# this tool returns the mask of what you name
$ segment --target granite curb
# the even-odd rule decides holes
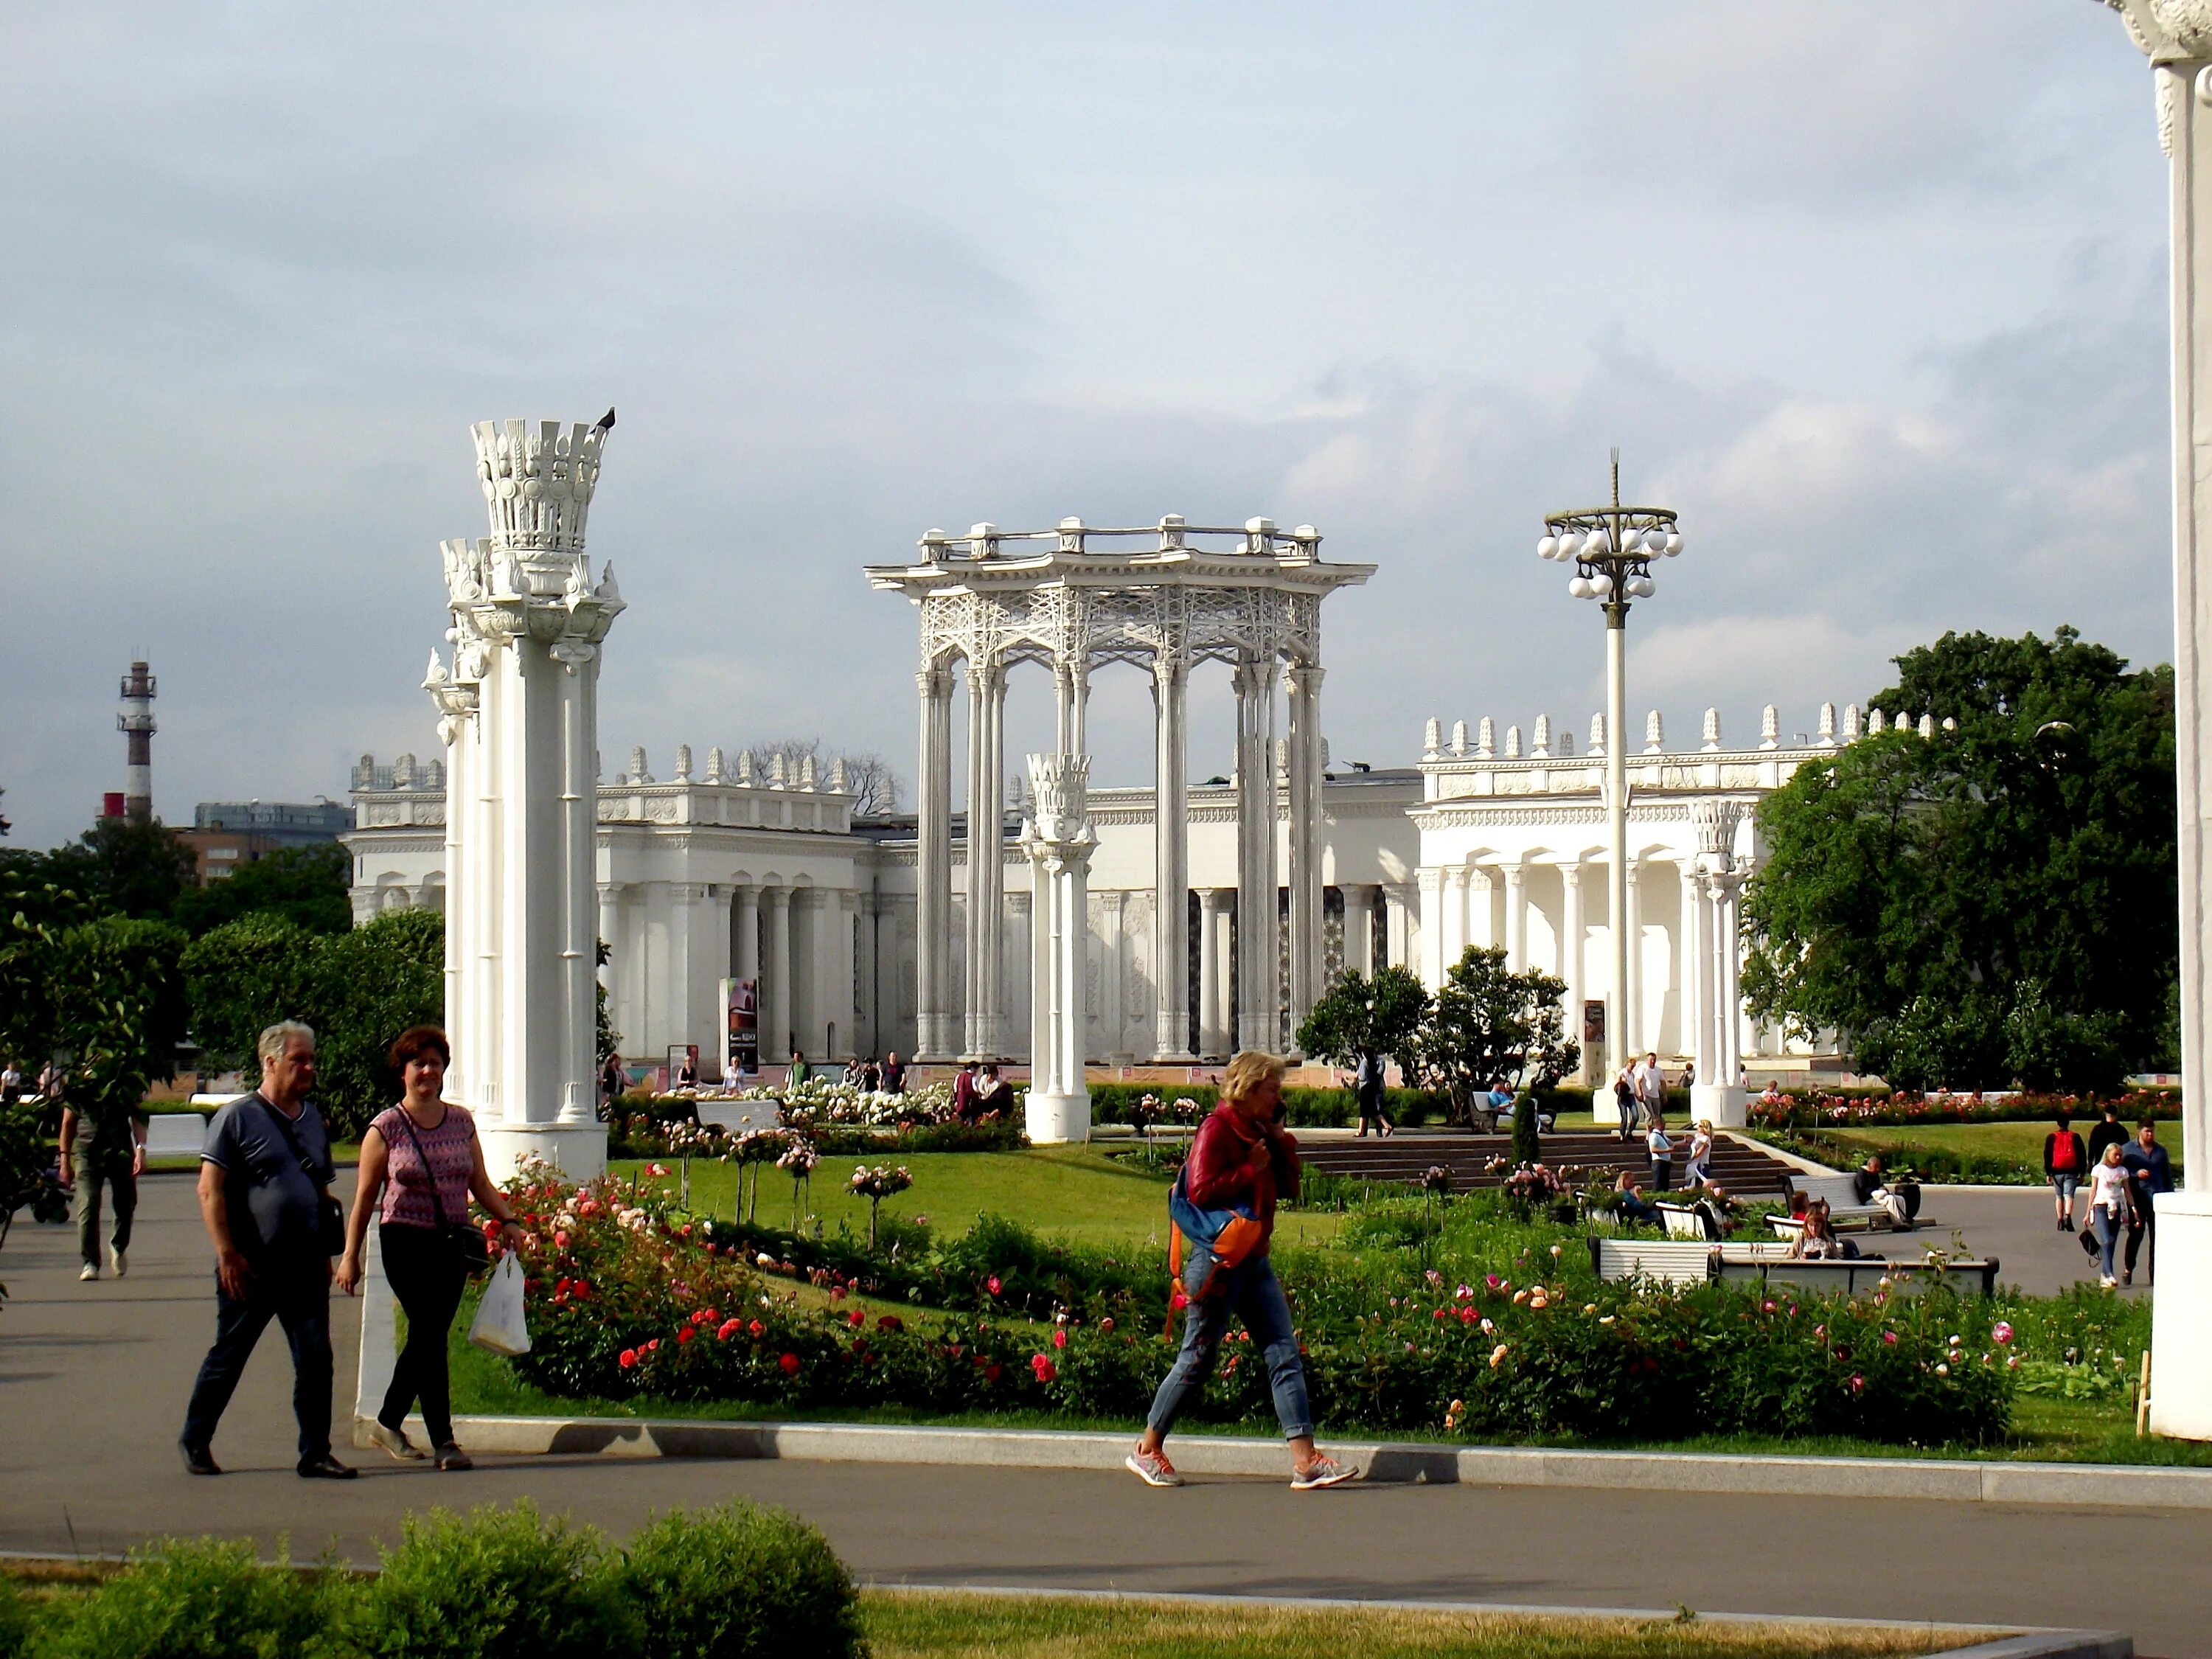
[[[1944,1460],[1771,1456],[1366,1442],[1331,1438],[1329,1450],[1359,1463],[1376,1482],[1566,1487],[1834,1497],[2080,1507],[2212,1509],[2212,1469],[2096,1464],[2071,1465]],[[503,1455],[767,1459],[1119,1471],[1131,1443],[1121,1433],[880,1425],[598,1418],[465,1416],[455,1419],[457,1437],[472,1450]],[[1184,1474],[1210,1477],[1287,1478],[1286,1452],[1279,1440],[1197,1435],[1178,1437],[1174,1457]]]
[[[1075,1589],[1031,1586],[871,1580],[863,1587],[876,1592],[959,1595],[1012,1598],[1030,1597],[1176,1605],[1474,1614],[1516,1618],[1626,1620],[1673,1625],[1681,1609],[1376,1598],[1271,1596],[1218,1593]],[[2134,1659],[2134,1640],[2124,1632],[1936,1622],[1903,1623],[1880,1619],[1700,1611],[1694,1615],[1698,1622],[1832,1629],[1911,1630],[1935,1636],[1990,1635],[1986,1642],[1931,1650],[1927,1659]]]

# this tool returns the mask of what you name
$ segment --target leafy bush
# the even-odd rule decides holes
[[[1779,1101],[1755,1099],[1747,1107],[1749,1123],[1754,1128],[1830,1128],[1930,1124],[2049,1121],[2063,1111],[2080,1121],[2094,1118],[2106,1103],[2094,1097],[2067,1094],[2014,1093],[1991,1099],[1975,1095],[1927,1098],[1882,1091],[1824,1090],[1785,1091]],[[2124,1121],[2176,1119],[2180,1115],[2182,1096],[2178,1089],[2145,1087],[2112,1098]]]
[[[866,1653],[854,1584],[819,1531],[779,1509],[764,1509],[739,1502],[696,1512],[673,1511],[641,1529],[624,1553],[618,1571],[620,1589],[644,1631],[650,1632],[656,1659],[769,1659],[796,1653],[830,1659]]]
[[[29,1644],[38,1621],[34,1607],[21,1589],[10,1578],[0,1577],[0,1659],[22,1659],[29,1653]]]
[[[51,1602],[41,1638],[29,1650],[45,1659],[308,1659],[346,1652],[333,1626],[349,1586],[334,1576],[302,1576],[281,1561],[273,1568],[260,1565],[249,1541],[170,1540],[135,1555],[131,1565],[76,1604]]]
[[[368,1589],[362,1609],[363,1646],[381,1659],[506,1659],[520,1653],[536,1659],[592,1659],[628,1642],[635,1633],[618,1584],[607,1569],[600,1534],[561,1517],[546,1518],[526,1498],[509,1509],[480,1506],[464,1518],[443,1510],[405,1519],[401,1545],[382,1553],[382,1570]]]

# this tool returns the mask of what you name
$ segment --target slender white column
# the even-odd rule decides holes
[[[1188,1005],[1187,719],[1188,666],[1178,649],[1164,649],[1155,658],[1153,685],[1156,720],[1155,973],[1158,1014],[1152,1048],[1163,1060],[1188,1060],[1192,1055],[1192,1019]]]
[[[1424,867],[1416,872],[1420,914],[1425,923],[1421,930],[1419,974],[1424,985],[1432,991],[1441,988],[1449,960],[1446,949],[1446,913],[1451,872],[1434,867]]]
[[[464,966],[471,942],[470,895],[465,874],[466,817],[471,800],[471,775],[477,740],[474,694],[461,688],[449,688],[437,698],[442,711],[440,726],[447,753],[447,788],[443,850],[446,892],[442,1006],[454,1063],[448,1070],[449,1085],[457,1098],[477,1099],[466,1002]],[[433,653],[431,681],[434,686],[447,686],[444,671]]]
[[[1198,1054],[1209,1060],[1224,1055],[1228,1044],[1224,1010],[1227,1000],[1226,967],[1228,957],[1223,944],[1226,926],[1225,907],[1230,890],[1218,888],[1200,889],[1200,907]]]
[[[1375,971],[1373,958],[1373,906],[1376,888],[1371,884],[1344,884],[1340,887],[1344,899],[1343,963],[1346,969],[1370,978]]]
[[[1319,695],[1324,671],[1316,666],[1297,665],[1286,671],[1289,728],[1286,786],[1288,860],[1289,985],[1291,1021],[1293,1030],[1304,1020],[1319,994],[1322,977],[1323,916]]]
[[[1644,969],[1642,909],[1642,866],[1632,858],[1626,866],[1626,922],[1622,936],[1626,951],[1626,981],[1619,988],[1627,1053],[1633,1058],[1648,1052],[1645,1024]],[[1621,951],[1616,950],[1616,961],[1621,960]]]
[[[969,756],[966,844],[968,896],[964,1052],[974,1058],[998,1059],[1006,1052],[1002,1001],[1004,799],[1002,731],[1006,677],[1004,665],[994,661],[969,663]]]
[[[733,978],[759,981],[762,970],[760,920],[761,888],[747,883],[735,888],[733,900]]]
[[[1717,983],[1716,993],[1720,1036],[1722,1073],[1714,1080],[1723,1086],[1735,1088],[1742,1064],[1740,915],[1739,911],[1741,877],[1733,872],[1723,878],[1715,915],[1716,939],[1713,960]]]
[[[1563,896],[1557,973],[1565,984],[1564,1014],[1565,1036],[1578,1043],[1583,1043],[1583,1006],[1586,985],[1584,968],[1586,922],[1580,860],[1573,860],[1559,865]],[[1590,1074],[1592,1056],[1584,1054],[1578,1074],[1586,1077]]]
[[[1496,899],[1502,880],[1495,866],[1472,865],[1467,868],[1467,891],[1463,907],[1464,944],[1494,948],[1504,943],[1502,927],[1494,913],[1497,908]]]
[[[1099,945],[1102,960],[1101,1024],[1103,1040],[1099,1056],[1102,1060],[1127,1049],[1127,1013],[1125,994],[1127,963],[1127,893],[1117,889],[1097,896],[1100,914]]]
[[[1711,937],[1703,912],[1707,901],[1695,860],[1686,857],[1679,866],[1680,914],[1674,943],[1679,993],[1678,1048],[1694,1056],[1698,1078],[1707,1079],[1707,1033],[1705,1018],[1711,956]]]
[[[951,674],[942,665],[926,668],[916,674],[920,708],[920,737],[917,778],[916,1017],[918,1059],[943,1059],[956,1050],[950,1012],[951,848]],[[771,1052],[764,1034],[763,1056]]]
[[[1084,753],[1087,715],[1088,674],[1087,653],[1054,662],[1056,731],[1059,752],[1064,757]]]
[[[787,1062],[793,1043],[793,957],[791,931],[792,889],[770,885],[761,890],[767,916],[767,950],[763,969],[763,1010],[762,1054],[763,1064]]]
[[[1010,1049],[1016,1054],[1033,1053],[1036,1032],[1032,1021],[1034,940],[1032,895],[1027,891],[1009,894],[1006,963],[1007,992],[1011,1012]]]
[[[1442,872],[1438,891],[1438,926],[1437,930],[1440,973],[1459,961],[1470,940],[1469,930],[1469,896],[1475,872],[1468,866],[1448,866]]]
[[[1414,935],[1417,927],[1413,908],[1417,890],[1409,884],[1395,883],[1383,884],[1385,904],[1385,956],[1389,965],[1414,967]]]
[[[1528,905],[1525,865],[1517,860],[1502,865],[1501,872],[1504,885],[1507,963],[1510,972],[1524,972],[1528,965]]]
[[[1240,1049],[1273,1050],[1279,1042],[1279,939],[1277,862],[1278,793],[1273,761],[1277,662],[1272,657],[1240,661],[1235,671],[1238,730],[1239,882],[1237,918],[1237,1045]]]
[[[1024,847],[1030,858],[1036,903],[1031,1023],[1038,1036],[1032,1046],[1032,1077],[1024,1104],[1027,1133],[1039,1144],[1086,1139],[1091,1116],[1083,1055],[1084,997],[1088,931],[1087,866],[1096,839],[1085,811],[1088,756],[1030,756],[1028,760],[1036,811],[1025,830]]]
[[[878,1031],[878,930],[882,901],[872,884],[854,895],[854,969],[856,981],[853,1048],[864,1058],[881,1052]]]

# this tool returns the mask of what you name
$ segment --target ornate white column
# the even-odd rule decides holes
[[[1274,763],[1274,690],[1279,665],[1272,655],[1248,658],[1237,665],[1234,676],[1237,713],[1238,896],[1237,915],[1237,990],[1236,1048],[1273,1052],[1279,1038],[1279,942],[1277,857],[1278,799]]]
[[[1369,884],[1340,884],[1344,902],[1343,957],[1345,969],[1370,978],[1375,971],[1373,958],[1373,907],[1376,887]]]
[[[918,1059],[941,1060],[951,1056],[959,1046],[952,1029],[949,954],[951,921],[951,673],[942,664],[927,666],[916,674],[920,710],[920,738],[917,781],[916,1017]]]
[[[969,663],[969,763],[966,824],[967,929],[964,1054],[995,1060],[1007,1053],[1002,1008],[1003,891],[1003,712],[1006,676],[1004,665],[988,659]]]
[[[1617,990],[1626,1051],[1634,1059],[1648,1052],[1644,1018],[1644,967],[1642,909],[1642,866],[1633,856],[1626,865],[1626,896],[1624,940],[1626,952],[1626,980]]]
[[[1425,925],[1421,927],[1419,974],[1423,983],[1432,992],[1440,988],[1451,959],[1447,957],[1444,914],[1448,907],[1451,872],[1433,866],[1419,869],[1416,875],[1420,914]],[[1395,908],[1389,920],[1396,922],[1401,912]]]
[[[448,1069],[447,1086],[453,1099],[481,1099],[481,1091],[474,1086],[474,1051],[465,966],[476,947],[474,919],[463,880],[467,821],[479,789],[473,777],[482,735],[477,721],[479,701],[476,686],[455,684],[434,649],[424,684],[440,713],[438,729],[447,755],[443,858],[447,886],[442,981],[445,1023],[455,1063]]]
[[[760,890],[767,916],[766,957],[763,967],[761,1053],[763,1065],[787,1063],[793,1044],[793,957],[791,921],[792,889],[779,885]]]
[[[1692,958],[1699,1014],[1696,1049],[1698,1079],[1692,1091],[1693,1115],[1711,1118],[1717,1127],[1741,1127],[1747,1118],[1744,1092],[1736,1081],[1740,1061],[1741,994],[1737,982],[1738,939],[1735,897],[1742,878],[1735,866],[1732,847],[1744,809],[1734,801],[1693,801],[1691,812],[1698,839],[1697,890]]]
[[[607,428],[511,421],[479,423],[472,432],[492,534],[483,541],[447,541],[442,550],[455,647],[451,671],[434,664],[428,685],[442,716],[475,726],[472,753],[449,753],[449,808],[476,803],[465,823],[449,825],[448,915],[465,930],[448,959],[469,1054],[459,1073],[482,1121],[487,1161],[500,1179],[524,1156],[541,1157],[578,1179],[596,1176],[604,1165],[605,1132],[596,1121],[596,696],[600,644],[623,605],[609,570],[594,584],[585,550],[586,517],[599,478]],[[455,726],[449,751],[467,734]]]
[[[1231,890],[1206,888],[1200,890],[1200,908],[1198,1054],[1208,1059],[1224,1055],[1228,1050],[1230,1020],[1224,1013],[1227,1000],[1227,953],[1224,947],[1224,935],[1227,928],[1226,906]]]
[[[1158,1012],[1152,1047],[1156,1056],[1164,1061],[1187,1061],[1194,1056],[1191,1012],[1188,1006],[1188,843],[1187,664],[1178,641],[1172,641],[1156,654],[1152,667],[1156,722],[1156,865],[1154,941]]]
[[[1293,1030],[1303,1021],[1321,993],[1322,975],[1323,890],[1321,865],[1322,827],[1320,690],[1325,670],[1301,664],[1287,670],[1289,733],[1286,775],[1290,1014]]]
[[[1680,919],[1674,942],[1679,992],[1678,1049],[1694,1057],[1698,1078],[1707,1079],[1704,1008],[1711,995],[1706,981],[1710,978],[1712,953],[1705,910],[1708,903],[1696,859],[1686,857],[1678,866],[1680,890]]]
[[[831,1065],[860,1053],[855,1018],[856,945],[854,924],[854,894],[848,889],[818,889],[816,943],[817,1013],[823,1027],[823,1060]]]
[[[1463,908],[1464,922],[1463,944],[1491,947],[1503,944],[1502,930],[1493,913],[1496,907],[1494,902],[1501,880],[1494,866],[1471,865],[1467,871],[1467,890]]]
[[[1416,930],[1413,907],[1417,895],[1415,888],[1407,884],[1390,883],[1382,884],[1385,901],[1385,956],[1389,965],[1413,967],[1413,935]]]
[[[1033,898],[1029,891],[1017,891],[1008,895],[1009,923],[1006,963],[1008,999],[1013,1028],[1009,1034],[1012,1048],[1015,1053],[1032,1053],[1036,1035],[1032,1024],[1032,966],[1034,960]]]
[[[864,1058],[881,1054],[883,1046],[879,1040],[878,1014],[880,997],[877,933],[881,908],[880,898],[872,884],[853,896],[854,916],[854,972],[856,982],[853,1048]]]
[[[2184,1076],[2181,1158],[2185,1188],[2155,1200],[2157,1281],[2154,1297],[2149,1425],[2154,1433],[2212,1440],[2212,1026],[2205,1005],[2212,991],[2212,3],[2205,0],[2124,0],[2122,17],[2153,64],[2160,139],[2170,160],[2176,633],[2175,659],[2181,1059]]]
[[[1578,1043],[1583,1043],[1583,1003],[1585,993],[1585,904],[1582,884],[1583,867],[1578,859],[1559,866],[1562,886],[1562,915],[1557,972],[1566,986],[1564,1011],[1565,1035]],[[1587,1078],[1591,1074],[1591,1057],[1585,1052],[1577,1075]]]
[[[1470,896],[1476,873],[1468,865],[1447,866],[1442,872],[1438,895],[1437,933],[1440,974],[1458,962],[1469,943]]]
[[[733,977],[757,981],[762,975],[760,917],[761,889],[747,883],[735,888],[733,896]]]
[[[1524,972],[1528,966],[1528,903],[1525,865],[1517,860],[1500,866],[1504,890],[1507,964],[1510,972]]]
[[[1045,1145],[1087,1139],[1091,1107],[1084,1067],[1084,1019],[1088,935],[1087,866],[1096,841],[1086,809],[1087,755],[1031,755],[1027,759],[1034,803],[1033,816],[1024,826],[1024,844],[1032,863],[1035,916],[1031,1023],[1033,1036],[1030,1087],[1025,1099],[1025,1123],[1031,1141]]]

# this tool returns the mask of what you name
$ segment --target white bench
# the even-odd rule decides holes
[[[1701,1241],[1593,1236],[1588,1239],[1594,1270],[1601,1280],[1642,1279],[1677,1285],[1705,1283],[1715,1275],[1717,1247]]]
[[[1655,1206],[1662,1218],[1668,1239],[1681,1239],[1711,1243],[1702,1215],[1692,1206],[1657,1201]]]
[[[197,1112],[155,1113],[149,1115],[146,1149],[149,1158],[198,1156],[205,1142],[206,1120]]]
[[[1831,1224],[1838,1229],[1863,1226],[1876,1230],[1887,1230],[1893,1224],[1889,1211],[1880,1205],[1859,1203],[1852,1176],[1815,1176],[1793,1170],[1784,1173],[1785,1196],[1792,1201],[1802,1194],[1808,1203],[1823,1199],[1828,1203]],[[1771,1217],[1778,1231],[1793,1234],[1802,1224],[1792,1217]],[[1786,1221],[1791,1224],[1785,1228],[1779,1224]]]
[[[1879,1289],[1893,1295],[1911,1295],[1945,1284],[1963,1293],[1993,1294],[1999,1264],[1996,1259],[1954,1261],[1939,1270],[1923,1263],[1898,1262],[1875,1256],[1798,1260],[1789,1258],[1786,1245],[1774,1244],[1759,1247],[1778,1254],[1741,1259],[1725,1255],[1716,1274],[1723,1281],[1758,1282],[1770,1287],[1789,1285],[1809,1292],[1840,1291],[1853,1296],[1869,1294]]]

